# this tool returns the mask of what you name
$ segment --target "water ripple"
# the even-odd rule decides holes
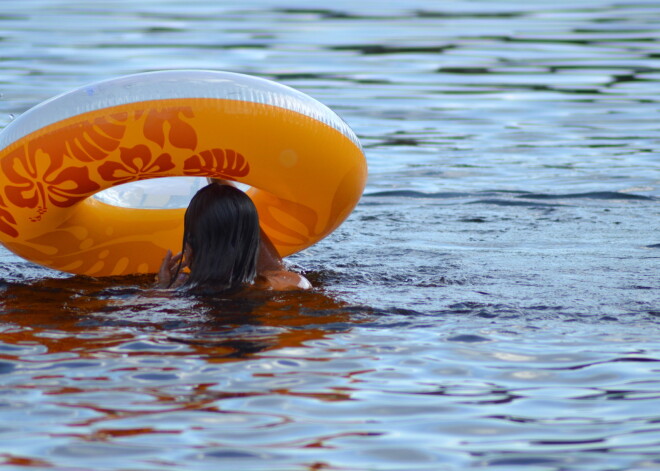
[[[658,85],[660,81],[657,28],[660,11],[653,1],[593,1],[514,2],[410,0],[374,4],[339,0],[326,8],[295,0],[279,6],[263,0],[246,0],[238,4],[198,0],[185,3],[159,0],[103,2],[27,0],[3,3],[0,72],[0,127],[39,101],[88,82],[123,74],[168,68],[210,68],[255,74],[299,88],[335,109],[359,133],[369,160],[370,176],[363,200],[348,220],[327,239],[291,259],[318,287],[311,293],[252,293],[229,300],[181,296],[150,290],[150,276],[100,280],[59,274],[0,251],[0,464],[13,469],[117,469],[384,470],[546,469],[551,471],[658,468],[660,381],[658,242]]]

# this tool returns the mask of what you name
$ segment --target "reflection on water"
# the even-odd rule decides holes
[[[551,470],[654,469],[660,467],[659,309],[658,164],[659,8],[656,1],[450,1],[336,2],[321,7],[302,0],[225,2],[156,0],[103,2],[28,0],[2,3],[0,15],[0,126],[43,99],[87,83],[129,73],[168,68],[205,68],[257,74],[303,90],[336,110],[357,132],[366,149],[371,175],[364,198],[346,223],[329,238],[293,258],[318,288],[312,293],[247,293],[228,299],[188,297],[150,289],[147,277],[100,280],[56,274],[0,252],[0,462],[7,468],[125,470],[202,469],[287,470],[431,470],[500,469]],[[134,191],[134,198],[162,203],[157,189]]]
[[[223,358],[238,359],[276,348],[298,347],[306,341],[322,338],[328,332],[348,330],[348,305],[318,292],[273,292],[252,290],[225,298],[211,298],[150,289],[151,276],[97,279],[77,276],[63,279],[52,278],[26,283],[7,283],[2,288],[3,340],[9,343],[26,342],[40,344],[43,351],[55,354],[74,351],[84,357],[93,357],[100,349],[113,351],[118,348],[126,354],[155,351],[170,352],[182,350],[186,355],[196,352],[202,357],[219,361]],[[135,330],[143,331],[151,340],[144,342],[135,340]],[[154,341],[155,337],[169,346],[160,349]],[[132,280],[132,285],[121,286]]]
[[[605,463],[656,465],[658,416],[648,408],[659,400],[657,330],[647,333],[623,324],[615,332],[606,324],[581,325],[566,319],[529,319],[498,309],[505,320],[494,321],[486,306],[458,305],[436,316],[400,310],[374,313],[363,307],[348,305],[320,292],[278,294],[249,292],[227,299],[204,299],[148,290],[146,278],[127,278],[101,281],[80,277],[5,284],[2,288],[2,322],[0,407],[5,465],[113,469],[185,466],[193,469],[227,465],[250,469],[322,469],[331,463],[340,469],[430,469],[503,466],[545,466],[554,469],[599,469]]]
[[[236,417],[223,417],[231,413],[218,401],[258,401],[270,395],[326,401],[348,400],[348,395],[340,392],[313,392],[335,374],[322,367],[314,374],[298,374],[306,363],[315,364],[340,355],[341,349],[327,358],[308,358],[303,345],[312,344],[323,346],[326,335],[348,332],[351,308],[319,292],[277,293],[251,291],[220,300],[149,290],[147,278],[125,278],[100,281],[84,277],[62,279],[47,279],[26,283],[6,283],[2,288],[2,333],[0,373],[5,375],[0,406],[5,422],[3,429],[6,462],[50,466],[51,459],[63,465],[84,458],[86,467],[117,453],[131,457],[144,455],[154,459],[173,443],[171,436],[190,433],[208,439],[217,434],[228,433],[235,438],[242,434],[254,441],[260,429],[289,422],[284,418],[254,411],[238,412]],[[15,434],[50,436],[34,457],[35,449],[20,454],[21,447],[30,446]],[[232,453],[205,449],[197,457],[232,458]],[[352,326],[365,314],[363,310],[350,319]],[[285,377],[279,377],[278,372],[292,370]]]

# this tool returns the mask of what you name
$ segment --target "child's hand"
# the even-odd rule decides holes
[[[186,281],[187,275],[180,271],[179,267],[183,254],[179,253],[173,256],[170,250],[168,250],[163,260],[158,275],[157,273],[156,284],[156,288],[175,288],[181,286]],[[185,263],[181,263],[181,270],[187,265]],[[179,269],[179,273],[175,281],[173,278],[177,273]]]

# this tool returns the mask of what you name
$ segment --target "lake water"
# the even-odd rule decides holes
[[[318,286],[312,293],[252,293],[233,299],[189,298],[148,290],[149,277],[98,280],[49,272],[0,249],[0,461],[5,469],[356,471],[371,470],[660,470],[660,4],[655,0],[488,1],[484,0],[335,1],[329,4],[298,0],[89,2],[69,0],[24,0],[0,5],[0,127],[40,101],[87,83],[124,74],[171,68],[205,68],[254,74],[298,88],[331,107],[349,123],[364,144],[371,173],[364,197],[348,221],[327,239],[290,259]]]

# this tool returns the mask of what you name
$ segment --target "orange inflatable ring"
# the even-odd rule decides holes
[[[365,159],[357,137],[335,113],[307,95],[268,80],[234,73],[195,70],[154,72],[128,76],[92,84],[43,102],[9,124],[0,134],[0,242],[17,255],[44,266],[71,273],[101,276],[156,272],[167,249],[180,250],[184,209],[152,209],[120,207],[102,202],[93,195],[107,188],[139,180],[177,176],[194,176],[230,179],[250,186],[248,193],[256,204],[262,226],[283,257],[314,244],[337,228],[356,206],[364,187],[367,173]]]

